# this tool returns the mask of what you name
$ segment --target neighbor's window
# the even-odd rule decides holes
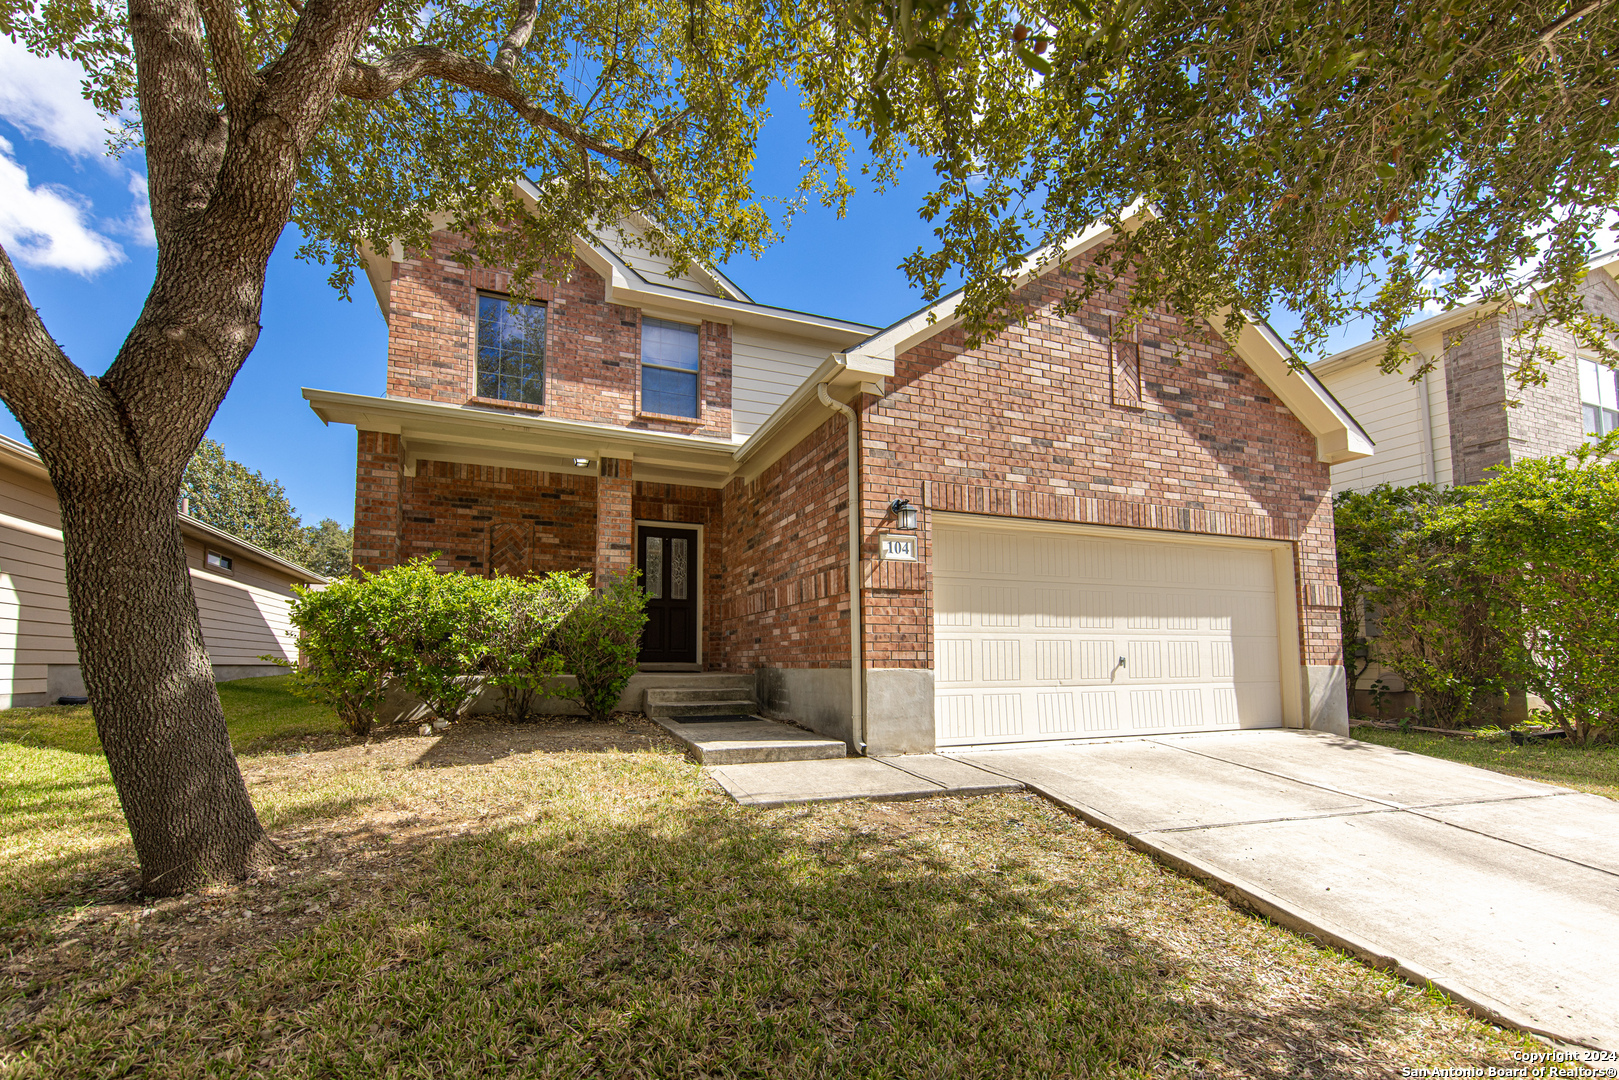
[[[650,318],[642,318],[642,373],[641,412],[698,418],[698,384],[699,362],[698,327]]]
[[[546,309],[543,304],[518,303],[503,297],[480,295],[478,299],[478,324],[477,397],[539,405],[544,404],[544,357]]]
[[[1595,361],[1581,358],[1579,362],[1579,375],[1585,434],[1600,436],[1619,429],[1619,396],[1615,370]]]
[[[208,550],[205,555],[205,562],[207,566],[225,571],[232,571],[232,558],[214,551]]]

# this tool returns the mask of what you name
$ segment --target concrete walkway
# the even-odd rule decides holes
[[[866,799],[888,800],[956,795],[976,795],[1022,790],[1023,784],[955,759],[933,755],[917,755],[894,758],[850,758],[727,765],[709,768],[708,773],[738,804],[766,808],[802,803]]]
[[[970,754],[957,759],[1021,783],[1280,922],[1422,983],[1429,982],[1487,1017],[1571,1043],[1619,1051],[1619,802],[1327,734],[1275,730],[1160,737]]]

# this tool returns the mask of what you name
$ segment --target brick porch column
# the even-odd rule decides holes
[[[635,566],[634,527],[632,513],[632,462],[628,459],[602,458],[600,462],[600,474],[597,486],[597,516],[595,572],[597,586],[605,584],[608,578],[623,574]]]

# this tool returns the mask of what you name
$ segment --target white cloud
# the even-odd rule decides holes
[[[109,125],[82,95],[83,68],[72,61],[57,57],[39,57],[29,53],[23,45],[0,35],[0,115],[29,137],[38,138],[75,157],[98,157],[104,155]]]
[[[140,246],[156,247],[156,237],[151,211],[148,181],[145,176],[132,172],[128,176],[128,189],[134,197],[129,213],[122,218],[105,223],[108,230]]]
[[[90,227],[88,202],[76,192],[58,185],[30,186],[26,169],[14,160],[12,144],[0,137],[0,242],[18,262],[35,267],[61,269],[89,276],[125,260],[122,247]]]

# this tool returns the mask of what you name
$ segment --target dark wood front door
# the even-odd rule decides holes
[[[693,529],[673,527],[638,527],[637,562],[643,587],[647,594],[647,621],[643,633],[640,656],[641,663],[696,663],[697,657],[698,532]]]

